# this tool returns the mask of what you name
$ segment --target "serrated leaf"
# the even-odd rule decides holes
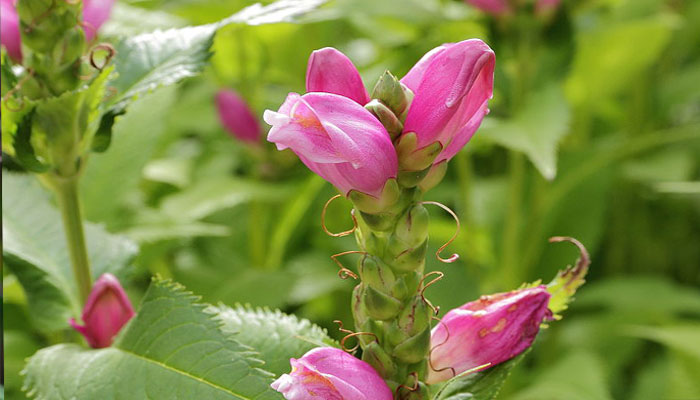
[[[511,370],[524,358],[529,351],[529,349],[510,360],[481,372],[472,373],[466,372],[459,375],[453,378],[446,383],[433,398],[435,400],[492,400],[497,396],[502,386],[510,374]]]
[[[313,348],[325,346],[338,346],[328,335],[326,330],[315,325],[304,319],[299,319],[295,316],[285,314],[278,310],[272,311],[265,308],[258,308],[246,307],[239,305],[233,308],[221,305],[207,309],[212,313],[222,322],[222,329],[226,332],[237,332],[235,339],[256,350],[265,364],[263,368],[277,375],[289,372],[290,368],[289,358],[298,358]]]
[[[45,332],[49,332],[65,328],[70,317],[79,316],[80,307],[60,215],[50,202],[49,194],[41,188],[33,176],[13,173],[2,170],[3,263],[17,276],[26,293],[31,317],[37,328]],[[122,278],[126,275],[126,267],[137,251],[137,246],[126,238],[110,234],[94,224],[87,223],[85,227],[87,240],[88,252],[95,278],[106,272],[110,272]]]
[[[259,368],[262,363],[254,358],[256,354],[221,330],[219,322],[204,310],[206,305],[197,303],[198,299],[179,285],[155,278],[146,294],[136,315],[117,337],[112,347],[96,350],[90,350],[74,344],[61,344],[41,350],[30,359],[24,371],[26,377],[24,389],[30,397],[39,400],[83,400],[124,398],[129,399],[200,399],[215,400],[248,399],[253,400],[281,399],[281,395],[269,387],[274,376]]]
[[[534,93],[522,110],[512,118],[507,120],[487,119],[482,128],[479,137],[496,143],[510,149],[524,153],[546,179],[552,180],[556,176],[557,168],[557,151],[559,142],[568,133],[570,112],[561,90],[554,86],[550,86],[540,91]]]
[[[281,0],[265,6],[254,4],[217,23],[152,32],[125,38],[115,44],[117,55],[115,59],[116,70],[120,74],[111,84],[117,92],[110,104],[112,110],[121,111],[135,98],[160,86],[173,84],[185,78],[193,76],[201,72],[212,53],[210,49],[216,32],[222,27],[234,23],[253,25],[290,21],[296,16],[311,10],[324,2],[324,0]]]

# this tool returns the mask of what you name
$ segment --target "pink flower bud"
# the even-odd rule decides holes
[[[231,90],[223,89],[218,91],[215,98],[220,121],[227,131],[240,140],[246,142],[258,142],[261,134],[261,128],[257,118],[250,109],[244,100],[238,94]]]
[[[327,47],[312,52],[308,62],[306,78],[306,88],[307,92],[324,92],[338,94],[349,98],[363,105],[369,103],[369,96],[360,76],[356,68],[350,59],[341,52],[331,47]]]
[[[491,367],[515,357],[529,347],[534,340],[545,317],[552,315],[548,310],[550,295],[545,286],[541,286],[486,296],[450,311],[444,316],[439,324],[433,328],[431,335],[431,368],[428,374],[427,383],[434,383],[446,380],[465,371],[487,364]]]
[[[415,93],[404,124],[404,133],[415,132],[418,140],[416,148],[421,149],[438,141],[442,146],[442,151],[433,162],[437,163],[452,158],[469,140],[475,132],[488,112],[488,100],[492,97],[495,54],[482,40],[472,39],[461,42],[443,45],[430,51],[400,81]]]
[[[133,317],[134,313],[132,306],[117,278],[109,273],[105,273],[96,281],[88,298],[81,317],[85,325],[81,327],[72,317],[69,322],[71,326],[83,335],[91,347],[96,348],[110,347],[113,338],[128,321]]]
[[[101,26],[108,20],[115,0],[83,0],[83,18],[85,34],[88,41],[92,40]]]
[[[495,15],[500,15],[509,13],[511,10],[508,0],[466,0],[466,2],[479,9],[487,13]]]
[[[5,47],[8,54],[15,62],[20,62],[22,58],[20,33],[19,26],[19,18],[15,6],[17,0],[0,0],[0,43]]]
[[[553,13],[559,6],[562,0],[538,0],[535,5],[535,13],[540,15],[545,14]]]
[[[292,370],[289,374],[284,374],[270,385],[288,400],[308,400],[313,399],[336,400],[393,400],[393,393],[377,372],[367,363],[337,348],[323,347],[311,350],[299,359],[290,359]]]
[[[302,96],[291,92],[277,113],[266,109],[263,120],[272,126],[267,140],[276,144],[279,150],[289,148],[298,155],[307,167],[334,185],[345,195],[354,190],[379,198],[386,181],[397,176],[398,163],[396,153],[388,133],[378,119],[358,103],[348,98],[337,94],[313,92]]]

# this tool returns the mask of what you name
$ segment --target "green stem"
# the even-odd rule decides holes
[[[267,224],[266,216],[267,214],[264,205],[258,201],[253,201],[250,203],[249,226],[250,238],[249,243],[250,259],[256,267],[262,267],[265,263],[266,250],[265,246],[266,242],[265,228]]]
[[[512,151],[509,153],[510,159],[510,171],[509,178],[510,182],[509,199],[507,213],[505,220],[503,235],[503,253],[501,271],[506,287],[513,287],[517,285],[521,277],[517,274],[519,263],[519,247],[522,213],[523,190],[525,175],[526,161],[522,153]]]
[[[92,279],[87,250],[78,191],[78,175],[68,178],[59,177],[54,175],[49,178],[49,180],[57,198],[57,202],[61,213],[74,276],[80,296],[81,304],[84,304],[90,292],[92,283]]]

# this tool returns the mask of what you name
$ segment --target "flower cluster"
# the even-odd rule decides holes
[[[469,141],[488,111],[487,104],[492,95],[495,58],[493,51],[482,41],[474,39],[442,45],[429,52],[399,81],[393,81],[390,75],[381,78],[370,97],[356,68],[344,54],[333,48],[326,48],[313,52],[309,61],[306,79],[307,94],[290,93],[278,111],[265,111],[264,120],[272,126],[267,139],[275,143],[280,150],[289,148],[313,171],[332,183],[346,196],[353,191],[380,199],[388,181],[399,178],[401,172],[428,171],[431,167],[450,159]]]

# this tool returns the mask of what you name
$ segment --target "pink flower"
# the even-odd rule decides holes
[[[279,151],[288,148],[295,152],[308,168],[333,184],[345,195],[354,190],[379,198],[386,181],[397,176],[398,164],[397,157],[389,135],[383,125],[368,111],[358,103],[348,98],[337,94],[313,92],[302,96],[291,92],[277,113],[266,109],[263,120],[272,126],[267,140],[276,144]]]
[[[108,20],[115,0],[83,0],[83,17],[85,34],[88,41],[92,40],[101,26]]]
[[[479,9],[490,14],[499,15],[510,13],[511,9],[508,0],[466,0],[466,2]]]
[[[324,92],[338,94],[349,98],[357,102],[361,105],[367,104],[370,100],[359,73],[349,58],[335,48],[327,47],[312,52],[308,62],[306,77],[306,88],[307,92]]]
[[[19,26],[19,20],[16,8],[16,0],[0,0],[0,43],[5,47],[8,54],[15,62],[20,62],[22,58],[20,33]]]
[[[538,14],[545,14],[556,11],[560,4],[562,0],[538,0],[535,6],[535,12]]]
[[[71,326],[83,335],[91,347],[96,348],[110,347],[113,338],[128,321],[133,317],[134,313],[132,306],[117,278],[106,272],[96,281],[88,298],[81,317],[85,325],[81,327],[72,317],[69,322]]]
[[[324,347],[311,350],[299,359],[290,359],[292,370],[289,374],[284,374],[270,385],[281,394],[288,400],[389,400],[393,399],[393,393],[377,372],[367,363],[337,348]]]
[[[495,62],[495,53],[482,41],[474,38],[457,43],[446,44],[429,51],[400,81],[416,94],[408,111],[404,126],[404,134],[414,132],[417,136],[417,150],[437,142],[442,145],[442,151],[435,160],[436,164],[442,161],[451,159],[471,138],[488,112],[488,100],[493,96],[493,78]]]
[[[244,100],[238,94],[231,90],[223,89],[216,94],[216,103],[220,120],[225,129],[238,139],[245,142],[258,142],[261,132],[261,128],[257,118],[252,112]]]
[[[432,349],[430,355],[431,367],[426,382],[435,383],[446,380],[465,371],[487,364],[494,366],[520,354],[532,344],[545,317],[551,316],[548,307],[550,295],[545,286],[541,286],[486,296],[448,312],[431,332],[431,343]]]

